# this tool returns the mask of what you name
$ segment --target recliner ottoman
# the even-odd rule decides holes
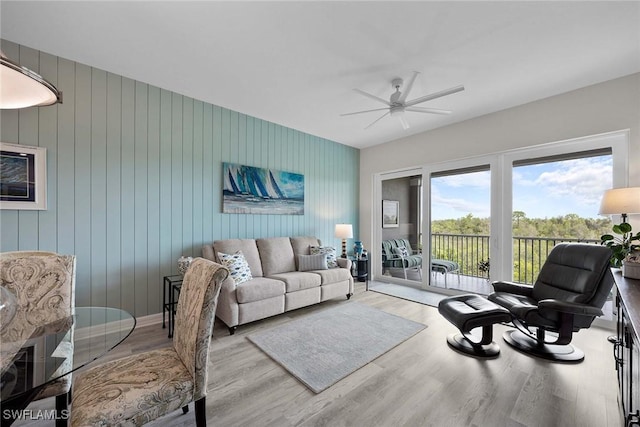
[[[493,324],[511,321],[511,315],[508,310],[476,294],[464,294],[446,298],[440,301],[438,309],[441,315],[459,329],[461,333],[448,335],[447,342],[453,348],[465,354],[485,358],[497,357],[500,351],[499,347],[493,340]],[[477,327],[482,327],[482,336],[479,341],[474,340],[470,332]]]

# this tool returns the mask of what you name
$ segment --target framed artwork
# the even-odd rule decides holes
[[[394,228],[399,227],[399,201],[387,200],[382,200],[382,228]]]
[[[229,163],[223,162],[223,213],[265,214],[304,215],[304,175],[276,170]]]
[[[0,143],[0,209],[27,210],[47,210],[46,186],[46,148],[40,147],[34,147],[16,144]]]

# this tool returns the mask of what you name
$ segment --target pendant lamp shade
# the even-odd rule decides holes
[[[14,109],[25,108],[35,106],[45,106],[52,105],[56,103],[62,103],[62,92],[58,91],[55,86],[50,83],[38,74],[16,63],[9,59],[0,51],[0,109]]]

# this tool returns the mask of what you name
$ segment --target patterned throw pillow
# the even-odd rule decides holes
[[[242,252],[238,251],[234,254],[227,254],[218,252],[218,257],[222,265],[228,268],[230,272],[230,276],[234,279],[236,285],[246,282],[252,279],[252,276],[250,268]]]
[[[401,257],[404,258],[408,257],[409,255],[407,248],[403,246],[395,248],[395,250],[396,254]]]
[[[327,262],[327,258],[324,254],[306,255],[302,254],[298,254],[298,271],[326,270],[328,267]]]
[[[329,269],[334,268],[338,268],[336,257],[336,250],[334,247],[324,246],[310,246],[310,251],[311,255],[323,254],[326,256],[327,266]]]

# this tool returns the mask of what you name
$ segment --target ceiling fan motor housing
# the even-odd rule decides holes
[[[390,114],[391,116],[400,115],[404,115],[405,110],[404,106],[400,105],[396,105],[398,106],[392,106],[390,109]]]
[[[391,107],[391,115],[395,114],[394,113],[393,108],[401,106],[402,104],[399,100],[401,94],[400,90],[399,90],[403,83],[403,81],[401,78],[397,78],[392,81],[392,87],[396,90],[395,92],[391,94],[390,99]]]

